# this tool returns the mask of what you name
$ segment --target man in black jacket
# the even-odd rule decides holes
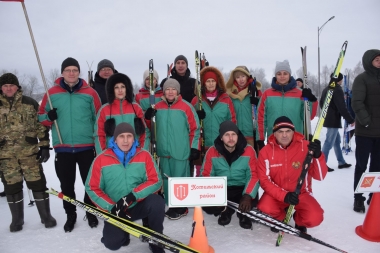
[[[332,98],[328,108],[327,114],[324,122],[323,126],[327,128],[326,138],[322,148],[322,152],[324,153],[327,164],[329,152],[333,146],[338,162],[338,167],[339,169],[351,167],[351,164],[347,164],[343,157],[341,148],[340,146],[341,140],[339,132],[339,129],[342,128],[341,119],[342,116],[349,124],[354,125],[354,120],[349,113],[345,103],[344,97],[344,93],[341,85],[343,81],[343,76],[340,72],[338,78],[334,80],[337,85],[334,90]],[[323,91],[321,96],[320,105],[321,109],[322,109],[329,87],[328,85]],[[328,171],[330,172],[335,171],[328,166]],[[331,78],[333,78],[333,74],[331,74]]]
[[[352,89],[352,102],[351,104],[356,116],[355,121],[355,135],[356,149],[355,154],[356,162],[354,178],[354,191],[357,186],[362,175],[366,171],[369,158],[370,158],[369,172],[380,172],[380,87],[380,50],[376,49],[366,50],[362,58],[362,63],[365,71],[357,76],[354,81]],[[359,212],[365,212],[364,199],[362,193],[353,194],[355,198],[354,205],[354,211]],[[366,203],[369,204],[372,194]]]
[[[104,59],[99,62],[97,67],[97,71],[95,74],[95,79],[92,87],[96,90],[101,100],[102,105],[103,105],[108,102],[106,94],[106,90],[105,85],[108,78],[109,77],[115,73],[118,73],[115,69],[113,64],[109,59]]]
[[[181,95],[183,99],[190,103],[195,95],[195,84],[196,80],[195,79],[190,77],[191,73],[189,68],[188,67],[188,61],[186,57],[182,55],[179,55],[175,58],[174,63],[174,67],[171,71],[171,75],[170,78],[174,78],[175,79],[180,83],[180,87]],[[166,78],[161,81],[160,87],[162,87],[165,82],[167,78]]]

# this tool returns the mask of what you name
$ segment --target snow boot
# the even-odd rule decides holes
[[[165,216],[169,219],[173,220],[177,220],[184,216],[186,216],[188,212],[188,208],[169,208],[165,214]]]
[[[275,233],[279,233],[280,230],[276,229],[275,227],[271,227],[270,230]]]
[[[41,223],[45,225],[45,228],[51,228],[56,226],[57,224],[56,220],[52,217],[50,211],[49,198],[49,194],[45,192],[33,192],[33,194],[38,211],[41,219]]]
[[[142,219],[142,225],[147,228],[149,228],[149,222],[148,217],[146,217]]]
[[[354,198],[354,205],[353,209],[355,212],[364,213],[365,213],[365,209],[364,202],[366,198],[362,196],[361,196]]]
[[[88,224],[91,228],[96,228],[98,224],[98,220],[96,216],[88,212],[86,212],[86,215],[84,219],[85,221],[87,218]]]
[[[220,217],[218,219],[218,224],[223,226],[227,225],[231,222],[231,218],[234,212],[233,210],[227,207],[226,208],[223,212],[222,210]]]
[[[296,224],[295,223],[295,228],[299,230],[304,233],[307,233],[307,228],[304,226],[299,226]]]
[[[12,221],[10,225],[10,232],[16,232],[22,230],[24,222],[24,210],[23,197],[23,193],[21,190],[20,192],[13,195],[6,195],[8,203],[12,216]]]
[[[73,212],[67,213],[67,220],[64,226],[64,231],[67,232],[71,232],[74,228],[74,224],[76,223],[77,215],[75,211]]]
[[[242,228],[247,229],[252,229],[252,221],[246,216],[240,213],[237,213],[237,217],[239,218],[239,224]]]

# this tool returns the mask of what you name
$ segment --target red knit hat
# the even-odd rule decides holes
[[[218,81],[218,79],[216,73],[213,72],[213,71],[209,71],[205,73],[203,77],[203,83],[204,83],[209,79],[211,78],[212,79],[216,81],[217,83]]]

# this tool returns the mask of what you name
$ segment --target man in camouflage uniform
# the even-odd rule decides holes
[[[38,113],[38,104],[34,99],[22,95],[22,91],[16,76],[10,73],[5,73],[0,78],[0,84],[1,88],[0,95],[0,173],[7,199],[12,215],[12,222],[10,226],[10,232],[21,231],[24,223],[23,186],[23,179],[25,179],[28,188],[32,190],[41,219],[41,222],[48,228],[56,226],[56,220],[50,215],[49,196],[46,192],[46,181],[41,162],[46,162],[49,158],[49,144],[50,142],[47,128],[38,122],[37,111]]]

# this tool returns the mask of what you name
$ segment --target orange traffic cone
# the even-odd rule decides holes
[[[373,193],[369,208],[362,226],[357,226],[355,230],[356,233],[361,237],[369,241],[376,242],[380,242],[380,214],[379,216],[380,208],[380,192],[376,192],[378,193]]]
[[[195,207],[194,210],[193,220],[192,233],[189,244],[190,247],[202,253],[213,253],[216,251],[208,244],[208,240],[205,227],[203,215],[201,207]]]

